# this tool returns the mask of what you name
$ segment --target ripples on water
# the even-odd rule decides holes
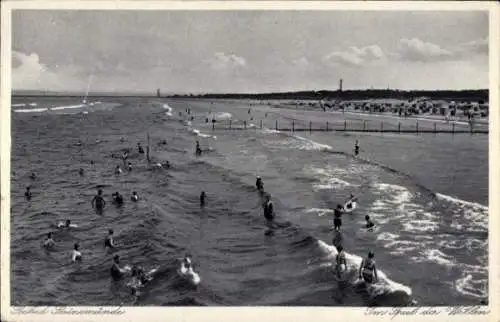
[[[487,174],[473,170],[456,177],[451,185],[434,173],[435,180],[429,179],[440,158],[448,162],[447,155],[437,151],[456,148],[456,144],[442,138],[409,140],[404,137],[360,136],[365,150],[358,160],[349,156],[354,137],[329,133],[298,136],[271,130],[213,131],[204,118],[209,115],[221,120],[232,118],[235,125],[249,117],[246,109],[202,102],[148,102],[130,98],[95,104],[89,108],[56,109],[48,112],[39,109],[78,104],[74,102],[43,100],[30,107],[36,112],[12,113],[12,299],[14,305],[115,305],[120,303],[147,305],[407,305],[413,300],[425,305],[475,304],[487,296],[487,207],[481,205],[485,195],[470,196],[469,202],[449,195],[461,195],[468,185],[487,190]],[[113,228],[123,264],[139,264],[148,269],[160,267],[153,280],[136,299],[125,286],[111,282],[108,274],[113,253],[104,250],[103,243],[108,228]],[[346,284],[336,282],[330,270],[336,251],[332,246],[331,209],[338,203],[342,203],[351,191],[360,196],[359,208],[351,215],[344,215],[341,241],[348,254],[349,273]],[[273,195],[279,228],[268,237],[254,181],[257,174],[263,177],[266,191]],[[369,250],[374,250],[383,284],[365,290],[357,284],[357,266]],[[467,138],[462,148],[474,152],[463,154],[451,168],[458,169],[487,160],[487,142]],[[187,284],[176,275],[178,262],[187,253],[191,254],[202,281],[198,288]],[[153,163],[169,160],[172,166],[169,170],[150,169],[144,157],[134,152],[137,141],[145,145],[148,130],[151,136]],[[112,169],[122,161],[116,157],[125,148],[131,148],[132,171],[115,176]],[[96,214],[89,204],[98,187],[102,187],[108,206],[103,214]],[[74,242],[80,242],[84,260],[81,264],[70,264],[70,252]],[[39,245],[49,231],[54,231],[57,248],[49,253]],[[51,226],[69,218],[80,227],[69,231],[59,231]],[[110,203],[111,195],[116,190],[125,196],[125,205],[118,209]],[[373,233],[362,229],[366,213],[377,225]],[[199,159],[194,156],[194,140],[199,140],[205,152]],[[191,107],[196,119],[189,121],[177,115]],[[33,199],[27,203],[22,196],[26,185],[32,186]],[[201,191],[207,192],[207,205],[200,209],[198,197]],[[137,203],[129,202],[132,191],[137,191],[142,200]],[[256,120],[264,117],[265,108],[252,111]],[[420,173],[426,162],[434,165],[424,174]],[[28,179],[32,171],[36,172],[37,180]],[[86,171],[83,177],[77,173],[80,166]],[[416,156],[416,147],[426,149]]]

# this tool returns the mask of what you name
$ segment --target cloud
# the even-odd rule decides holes
[[[405,60],[417,62],[423,62],[444,61],[449,60],[455,58],[452,52],[444,49],[437,45],[429,42],[425,42],[417,38],[408,39],[406,38],[400,39],[398,51],[396,54],[401,60]]]
[[[369,45],[371,46],[360,47],[362,48],[355,47],[351,47],[346,51],[339,51],[333,52],[325,56],[324,59],[327,62],[334,64],[347,64],[353,66],[359,66],[378,61],[382,60],[385,56],[385,55],[381,48],[377,45]]]
[[[246,67],[246,61],[244,58],[231,53],[232,54],[226,54],[223,52],[216,52],[210,62],[212,69],[219,70],[230,70],[230,69]]]
[[[40,62],[40,59],[37,53],[26,54],[18,51],[12,51],[12,89],[44,90],[77,90],[82,88],[85,84],[78,75],[82,72],[79,68],[72,66],[61,67],[56,65],[54,68],[50,69],[44,64]]]
[[[293,60],[292,63],[294,66],[300,69],[308,69],[312,67],[312,65],[306,57],[302,57]]]
[[[486,38],[482,38],[470,41],[459,45],[456,52],[465,54],[467,53],[484,54],[488,54],[489,48],[489,44],[488,37],[484,37]]]

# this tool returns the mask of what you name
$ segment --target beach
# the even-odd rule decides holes
[[[345,125],[360,128],[414,128],[417,122],[420,129],[448,129],[453,125],[443,120],[420,117],[399,118],[395,114],[373,115],[348,112],[290,108],[245,100],[180,99],[125,97],[92,97],[86,105],[78,98],[54,98],[14,97],[12,103],[11,211],[11,296],[13,305],[152,305],[255,306],[260,305],[337,306],[474,305],[488,298],[488,136],[479,134],[434,134],[334,132]],[[346,283],[337,283],[331,269],[337,251],[332,247],[332,209],[346,200],[351,192],[359,198],[358,209],[343,216],[342,233],[334,238],[341,239],[351,272]],[[119,254],[123,263],[158,269],[154,279],[136,297],[109,278],[113,254]],[[360,290],[356,283],[358,263],[372,250],[384,283],[371,289]],[[273,197],[278,228],[269,236],[255,184],[256,176],[262,176],[265,191]],[[195,288],[177,277],[178,262],[187,252],[191,255],[202,282]],[[137,143],[146,146],[149,133],[152,164],[169,161],[171,169],[154,169],[136,149]],[[103,214],[95,213],[90,203],[98,188],[102,188],[107,205]],[[123,163],[118,156],[125,149],[131,149],[129,159],[134,169],[115,176],[114,168]],[[104,249],[103,244],[108,229],[114,229],[118,248],[113,253]],[[74,242],[80,242],[83,261],[79,264],[70,263],[70,253]],[[55,250],[47,252],[40,245],[48,232],[54,232]],[[53,226],[67,219],[78,225],[77,229],[62,232]],[[125,204],[120,208],[111,204],[111,194],[117,191],[125,196]],[[331,126],[331,131],[282,132],[280,128],[306,129]],[[365,215],[369,215],[377,226],[372,232],[363,228]],[[196,139],[200,141],[203,154],[197,158],[194,152]],[[25,186],[31,186],[33,198],[26,202],[24,195]],[[199,197],[201,191],[207,192],[206,205],[200,208]],[[137,191],[141,199],[137,204],[130,201],[131,191]],[[362,150],[357,158],[352,153],[357,139]],[[467,129],[470,125],[455,122],[456,129]],[[37,174],[35,180],[28,178],[33,171]]]

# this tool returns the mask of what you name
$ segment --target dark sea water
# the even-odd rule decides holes
[[[12,209],[11,224],[12,305],[308,305],[317,306],[458,305],[477,304],[488,297],[488,139],[486,135],[419,135],[316,132],[284,133],[274,130],[275,121],[330,119],[332,123],[343,122],[342,115],[279,109],[242,102],[181,101],[131,98],[94,98],[91,106],[81,106],[77,98],[13,99],[11,186]],[[147,269],[158,268],[153,280],[134,297],[124,282],[111,282],[109,272],[114,254],[119,254],[123,264],[140,265]],[[265,191],[271,194],[277,216],[275,232],[266,236],[268,228],[262,213],[261,198],[254,186],[257,174],[263,178]],[[380,282],[367,288],[357,282],[359,263],[369,250],[375,253]],[[359,196],[358,209],[343,216],[342,234],[332,232],[332,207],[345,201],[351,192]],[[347,254],[349,270],[345,282],[338,282],[332,274],[332,265],[336,252],[333,241],[342,243]],[[201,283],[195,286],[178,276],[179,259],[190,253]],[[152,163],[170,161],[171,169],[155,169],[135,147],[139,141],[145,147],[150,132]],[[123,163],[116,157],[129,147],[133,170],[115,176],[114,167]],[[98,187],[102,187],[107,204],[104,214],[95,213],[90,203]],[[112,252],[103,249],[104,239],[109,228],[114,229],[118,251]],[[80,242],[83,260],[79,265],[71,263],[71,250],[74,242]],[[40,245],[48,232],[53,232],[57,248],[46,252]],[[125,204],[118,208],[111,203],[111,194],[118,190],[125,198]],[[56,223],[69,219],[79,227],[67,231],[55,228]],[[377,226],[371,233],[363,228],[365,214],[370,215]],[[222,125],[231,119],[233,128],[241,128],[246,120],[249,130],[224,130]],[[357,159],[351,155],[355,139],[360,141],[361,153]],[[29,185],[34,193],[30,202],[24,199],[24,189]],[[199,158],[193,153],[196,139],[204,151]],[[201,190],[207,193],[206,207],[198,205]],[[132,190],[142,198],[137,204],[130,201]],[[218,120],[214,131],[206,116]],[[85,170],[84,177],[78,174],[79,167]],[[29,178],[32,171],[38,176],[35,180]]]

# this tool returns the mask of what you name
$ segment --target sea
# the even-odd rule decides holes
[[[103,306],[107,305],[144,306],[428,306],[475,305],[488,300],[488,136],[479,134],[424,134],[341,132],[284,132],[275,126],[296,122],[305,126],[312,120],[342,124],[346,120],[353,122],[355,115],[284,107],[245,100],[173,99],[129,97],[93,97],[85,104],[77,97],[14,97],[12,101],[11,196],[11,306]],[[126,281],[115,282],[109,277],[113,255],[120,255],[121,265],[142,266],[146,271],[155,270],[151,281],[133,295]],[[374,252],[379,281],[371,286],[359,282],[359,264],[369,251]],[[342,230],[337,234],[333,229],[333,209],[339,204],[343,205],[351,193],[358,197],[357,209],[342,216]],[[255,188],[256,175],[262,177],[265,193],[271,196],[276,216],[272,225],[263,218],[262,196]],[[189,254],[200,281],[197,285],[179,273],[180,260]],[[346,254],[347,270],[340,280],[333,272],[338,243],[342,245]],[[90,202],[100,187],[107,203],[103,213],[95,212]],[[103,247],[109,229],[113,229],[117,248],[111,252]],[[79,243],[82,256],[81,263],[71,263],[73,243]],[[47,251],[40,245],[51,231],[57,246]],[[126,199],[122,206],[113,205],[111,194],[119,191]],[[132,171],[124,167],[120,155],[128,148]],[[149,139],[150,161],[138,152],[137,144],[147,147]],[[69,229],[58,229],[57,224],[69,219],[76,227]],[[364,229],[366,214],[376,223],[373,230]],[[34,196],[29,201],[23,196],[28,185]],[[354,156],[352,149],[358,139],[361,154]],[[129,200],[133,190],[139,195],[139,203]],[[196,140],[203,150],[201,157],[195,154]],[[204,190],[207,202],[201,207],[199,197]],[[115,166],[122,166],[123,174],[115,174]],[[156,166],[168,161],[170,168]]]

